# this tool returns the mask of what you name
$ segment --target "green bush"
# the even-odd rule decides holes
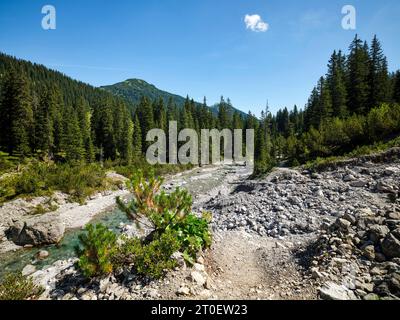
[[[165,232],[173,231],[180,245],[179,249],[184,252],[186,257],[194,258],[199,250],[209,246],[211,243],[211,233],[209,229],[209,223],[212,217],[208,214],[204,214],[201,218],[192,213],[192,197],[186,190],[178,189],[171,193],[159,192],[162,182],[162,180],[151,175],[146,180],[142,172],[138,172],[131,180],[128,185],[133,194],[133,200],[126,206],[119,198],[117,201],[120,209],[126,213],[128,217],[137,222],[145,217],[150,221],[154,229],[153,233],[147,240],[158,240],[154,235],[162,236]]]
[[[125,239],[125,243],[120,248],[114,256],[114,264],[116,268],[121,268],[132,265],[136,272],[140,275],[149,277],[153,279],[157,279],[162,277],[166,271],[176,267],[176,261],[170,257],[180,249],[180,243],[175,232],[171,231],[168,231],[160,235],[156,235],[154,240],[149,243],[144,243],[139,239]]]
[[[107,229],[104,225],[99,224],[97,225],[88,225],[86,228],[86,233],[79,236],[79,238],[81,245],[76,248],[77,255],[79,256],[78,266],[86,277],[92,277],[104,275],[112,273],[113,269],[112,258],[116,249],[117,237],[113,232]]]
[[[21,300],[34,299],[38,297],[44,290],[40,287],[36,286],[33,282],[31,278],[24,277],[21,273],[12,273],[5,276],[4,280],[0,284],[0,300]]]
[[[85,164],[63,164],[57,165],[51,162],[42,162],[34,160],[24,165],[16,172],[12,172],[6,177],[1,179],[0,196],[0,203],[21,196],[25,196],[29,195],[36,196],[48,195],[57,190],[70,195],[72,200],[76,200],[82,202],[90,195],[99,190],[105,189],[111,187],[106,177],[105,170],[98,165],[94,164],[89,165]]]

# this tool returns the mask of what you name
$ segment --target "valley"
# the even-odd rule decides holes
[[[211,248],[202,252],[193,266],[187,265],[180,256],[176,257],[179,267],[167,273],[164,280],[145,282],[134,274],[127,273],[117,277],[111,276],[87,282],[74,266],[75,258],[51,262],[51,254],[47,263],[51,264],[35,271],[36,267],[24,269],[45,289],[42,299],[126,300],[135,299],[223,299],[299,300],[330,299],[336,300],[359,299],[399,299],[398,275],[400,271],[398,230],[400,221],[400,207],[398,202],[391,202],[391,194],[399,193],[400,177],[399,149],[392,149],[386,152],[337,164],[326,170],[315,172],[304,169],[292,169],[278,168],[262,180],[248,180],[251,172],[244,166],[220,166],[199,168],[168,178],[163,186],[166,190],[178,187],[187,188],[194,197],[194,211],[210,210],[213,214],[212,228],[214,241]],[[114,221],[114,228],[132,234],[137,232],[131,223]]]

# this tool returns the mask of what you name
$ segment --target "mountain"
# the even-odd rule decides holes
[[[103,86],[100,88],[122,98],[133,104],[138,104],[142,96],[146,96],[153,100],[161,98],[166,102],[171,98],[177,106],[183,106],[186,100],[184,97],[161,90],[152,84],[140,79],[130,79],[113,85]],[[210,107],[214,114],[218,114],[218,104],[217,104]],[[229,107],[229,111],[233,113],[238,110],[243,116],[247,116],[245,113],[232,107]],[[199,104],[199,102],[195,102]]]

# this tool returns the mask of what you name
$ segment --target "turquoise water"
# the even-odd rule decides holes
[[[83,229],[73,230],[67,232],[62,241],[62,242],[57,245],[52,245],[39,248],[26,249],[22,249],[14,252],[10,252],[0,255],[0,280],[6,273],[22,270],[26,265],[31,264],[35,265],[37,269],[41,269],[46,266],[50,265],[59,260],[64,260],[75,257],[75,248],[79,243],[79,235],[83,233]],[[114,209],[113,211],[104,213],[97,216],[91,223],[102,223],[117,233],[120,233],[119,228],[120,223],[127,223],[128,219],[126,215],[118,209]],[[45,250],[49,252],[49,257],[44,260],[36,260],[36,255],[40,250]]]

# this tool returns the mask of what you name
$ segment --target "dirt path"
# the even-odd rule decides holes
[[[216,235],[214,244],[207,257],[208,273],[211,277],[217,297],[221,299],[281,300],[288,299],[292,300],[317,299],[317,294],[315,288],[309,280],[305,279],[304,275],[289,246],[293,246],[291,242],[276,241],[272,239],[253,235],[243,232],[228,231]]]

